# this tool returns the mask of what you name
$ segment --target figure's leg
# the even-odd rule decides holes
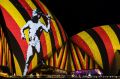
[[[32,46],[30,45],[29,44],[27,52],[27,56],[25,64],[25,67],[23,75],[25,76],[28,70],[28,66],[29,58],[33,55]]]
[[[35,46],[35,50],[36,48],[37,53],[40,53],[40,42],[38,40]]]
[[[33,54],[33,49],[31,45],[28,46],[27,54],[26,63],[30,62],[29,61],[29,59]]]
[[[35,48],[38,54],[38,57],[40,61],[37,61],[41,64],[45,64],[44,60],[40,52],[40,42],[37,41],[36,46],[35,44]]]

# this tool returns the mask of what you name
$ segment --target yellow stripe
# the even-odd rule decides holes
[[[76,63],[79,71],[81,69],[79,61],[77,56],[76,53],[75,49],[72,43],[71,42],[72,51],[73,49],[72,54],[74,54],[75,57],[74,57],[77,63]]]
[[[46,61],[46,65],[48,65],[48,58]]]
[[[37,54],[36,52],[32,60],[32,69],[36,67],[37,65]]]
[[[17,60],[15,56],[13,55],[15,65],[16,75],[18,76],[22,76],[22,73],[19,65]]]
[[[101,26],[107,34],[110,39],[111,42],[114,50],[115,53],[116,51],[116,50],[120,49],[120,44],[118,39],[115,33],[109,25],[103,25],[105,26]]]
[[[26,23],[23,17],[22,16],[14,6],[11,2],[10,4],[10,1],[0,1],[0,5],[2,5],[13,18],[16,22],[18,25],[19,26],[21,27]]]
[[[46,24],[42,16],[39,20],[41,23],[45,25]]]
[[[94,41],[94,40],[87,32],[83,31],[78,34],[86,43],[89,47],[93,54],[95,60],[100,66],[101,67],[103,68],[103,65],[100,53],[98,48],[95,42]]]
[[[2,5],[4,8],[12,17],[20,28],[22,28],[26,23],[24,19],[20,13],[19,12],[10,1],[2,1],[1,0],[0,5]],[[28,34],[28,29],[24,31],[27,43],[29,41],[28,36],[29,32]]]
[[[3,37],[3,44],[2,42],[3,47],[3,51],[2,55],[3,53],[2,59],[3,57],[2,61],[2,65],[5,66],[5,57],[6,59],[5,54],[5,45],[4,47],[5,43],[5,37]]]
[[[63,56],[62,61],[60,67],[60,69],[64,69],[63,68],[65,64],[64,65],[65,59],[65,54],[67,57],[66,53],[67,55],[67,44],[65,47]]]
[[[61,60],[61,58],[63,54],[63,49],[65,48],[62,47],[59,53],[59,57],[58,55],[56,60],[57,66],[55,67],[59,67],[59,64],[58,64]]]
[[[60,33],[57,27],[58,27],[55,21],[51,20],[53,24],[55,27],[54,27],[56,32],[59,44],[59,46],[62,46],[62,42],[61,38]],[[41,3],[42,5],[48,14],[53,18],[50,12],[42,2]]]
[[[36,7],[32,2],[31,0],[25,0],[27,3],[32,9],[33,10],[37,9],[36,8]]]
[[[5,58],[7,58],[5,57],[5,52],[3,51],[3,57],[2,57],[3,59],[2,59],[2,65],[5,66]],[[3,49],[4,50],[4,49]]]
[[[93,69],[93,61],[90,57],[90,62],[89,69]]]
[[[74,66],[73,61],[70,53],[70,59],[71,67],[72,71],[76,71],[75,70]]]

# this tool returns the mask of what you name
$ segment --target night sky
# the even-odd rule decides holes
[[[58,19],[62,25],[64,29],[68,35],[69,36],[71,36],[83,30],[85,30],[96,26],[110,24],[120,24],[120,7],[119,2],[112,0],[114,1],[98,0],[41,0],[48,8]]]

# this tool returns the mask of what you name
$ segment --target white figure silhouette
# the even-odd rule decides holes
[[[27,55],[25,64],[25,68],[23,73],[24,77],[27,73],[28,69],[28,65],[29,59],[33,54],[33,47],[36,49],[37,53],[40,53],[40,41],[36,33],[37,33],[38,29],[41,34],[42,30],[45,30],[47,33],[50,29],[50,16],[48,15],[46,15],[47,21],[47,26],[46,26],[39,21],[39,20],[42,15],[39,11],[38,13],[37,10],[34,10],[32,13],[32,19],[27,22],[21,29],[21,38],[26,39],[24,34],[24,30],[28,29],[29,27],[29,37],[28,35],[29,39],[29,42],[27,51]]]

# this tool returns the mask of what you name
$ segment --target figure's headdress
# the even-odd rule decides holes
[[[36,9],[32,11],[32,15],[33,17],[38,15],[42,15],[42,12],[38,9]]]

